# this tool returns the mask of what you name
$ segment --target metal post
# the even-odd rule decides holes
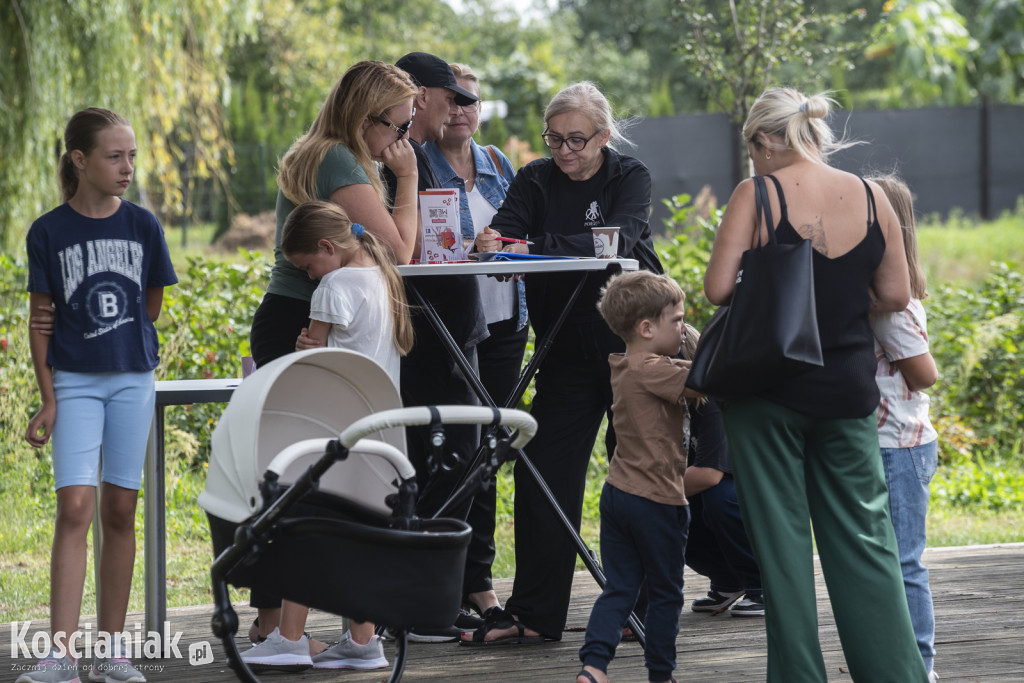
[[[145,586],[145,633],[154,632],[160,633],[166,617],[166,549],[164,540],[166,531],[164,503],[165,497],[164,458],[164,405],[157,404],[144,466],[144,530]]]
[[[980,186],[979,207],[981,218],[985,220],[991,220],[990,197],[990,117],[991,109],[988,94],[983,94],[981,100],[979,142],[980,151],[979,156],[979,182]]]

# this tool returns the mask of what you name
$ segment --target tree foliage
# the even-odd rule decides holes
[[[768,87],[781,84],[777,81],[783,74],[786,79],[782,83],[813,92],[824,90],[832,68],[849,68],[853,44],[842,40],[839,31],[849,20],[862,17],[862,10],[846,13],[821,13],[806,9],[803,0],[729,0],[725,12],[719,0],[674,0],[689,29],[677,45],[682,61],[702,76],[709,101],[719,110],[728,114],[736,127],[741,126],[753,101]],[[740,145],[738,168],[746,168],[746,150]]]
[[[7,250],[19,242],[32,219],[57,203],[56,161],[63,124],[74,111],[90,104],[113,108],[128,117],[135,127],[140,153],[136,183],[129,196],[156,210],[169,226],[219,216],[267,209],[273,200],[275,163],[290,143],[306,130],[333,83],[352,64],[363,59],[395,60],[409,50],[423,50],[470,65],[480,77],[484,98],[507,102],[507,118],[484,131],[489,140],[506,132],[538,150],[544,108],[556,91],[575,80],[592,80],[608,95],[618,116],[718,110],[741,122],[752,99],[769,85],[792,85],[806,91],[834,90],[844,106],[901,106],[970,101],[980,92],[999,102],[1024,102],[1024,5],[1018,0],[895,0],[848,0],[559,0],[558,4],[537,0],[532,11],[521,15],[500,0],[459,0],[457,10],[439,0],[151,0],[0,0],[0,243]]]
[[[67,2],[63,0],[4,0],[0,18],[0,159],[0,196],[4,197],[0,211],[0,242],[8,250],[23,237],[31,221],[60,200],[55,168],[65,124],[70,115],[85,106],[103,106],[119,112],[133,123],[139,148],[136,190],[148,194],[148,204],[168,218],[189,214],[194,183],[219,172],[221,161],[232,154],[223,132],[222,92],[226,79],[224,55],[255,19],[251,0],[112,0],[108,2]]]
[[[976,64],[976,73],[979,91],[990,96],[997,101],[1015,103],[1024,102],[1024,4],[1017,0],[985,0],[976,16],[974,34],[979,43]]]
[[[676,45],[682,61],[702,76],[709,101],[719,110],[729,114],[734,123],[742,124],[754,99],[784,74],[789,84],[818,91],[828,82],[831,68],[835,65],[849,67],[853,44],[842,40],[839,29],[849,21],[863,16],[863,10],[845,13],[821,13],[807,8],[802,0],[728,0],[726,7],[718,0],[676,0],[676,7],[690,29]]]
[[[895,67],[889,71],[890,84],[894,85],[892,104],[903,106],[920,106],[928,104],[964,104],[974,98],[969,76],[973,68],[971,53],[977,49],[978,43],[969,33],[963,16],[959,14],[950,0],[891,0],[883,7],[883,15],[872,31],[872,42],[865,52],[869,58],[891,59]]]
[[[705,93],[698,75],[676,55],[674,49],[680,34],[686,30],[685,20],[674,9],[674,3],[666,0],[636,0],[629,2],[614,0],[562,0],[559,4],[563,14],[576,14],[577,27],[573,35],[576,49],[590,55],[608,53],[622,64],[621,80],[595,79],[607,81],[607,86],[633,114],[668,115],[672,112],[696,112],[705,109]],[[591,67],[587,60],[582,60],[582,67]]]

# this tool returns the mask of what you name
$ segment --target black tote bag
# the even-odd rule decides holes
[[[686,384],[691,388],[720,400],[757,394],[785,379],[823,365],[816,313],[813,272],[813,249],[808,239],[795,244],[781,244],[777,242],[764,176],[756,176],[754,180],[758,222],[764,217],[769,237],[768,243],[762,245],[759,230],[758,247],[743,252],[735,289],[729,304],[719,307],[701,334]]]

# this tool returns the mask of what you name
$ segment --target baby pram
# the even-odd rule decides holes
[[[460,607],[464,562],[471,531],[463,521],[452,519],[420,519],[415,516],[416,472],[405,456],[404,425],[428,425],[441,438],[444,423],[494,425],[485,441],[493,452],[482,467],[497,468],[508,454],[526,443],[537,429],[534,419],[522,411],[464,406],[401,408],[399,394],[385,371],[364,355],[337,349],[320,349],[288,355],[269,364],[241,382],[214,431],[207,484],[198,501],[208,514],[217,557],[211,569],[214,603],[213,632],[223,642],[230,664],[241,680],[258,680],[241,660],[234,640],[239,620],[230,602],[227,584],[255,589],[350,618],[387,625],[395,632],[397,651],[390,681],[400,680],[405,663],[407,630],[412,627],[438,628],[452,625]],[[500,424],[517,430],[508,438]],[[468,488],[455,495],[473,495]]]

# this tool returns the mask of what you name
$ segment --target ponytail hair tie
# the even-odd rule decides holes
[[[803,101],[799,106],[799,111],[806,116],[808,116],[807,105],[807,101]]]
[[[361,237],[365,231],[364,226],[358,223],[353,223],[351,229],[352,233],[357,239]]]

